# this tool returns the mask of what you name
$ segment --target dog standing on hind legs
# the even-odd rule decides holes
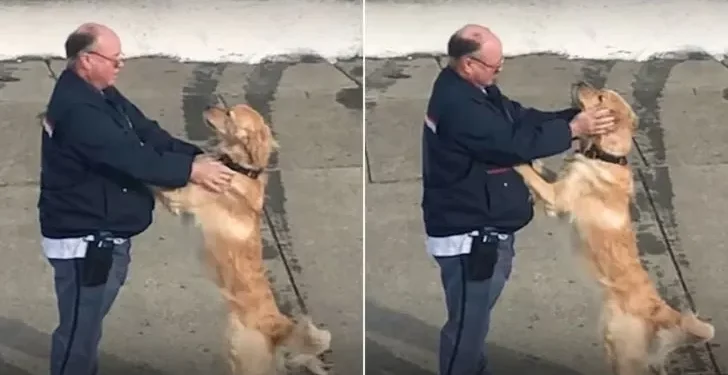
[[[178,189],[153,188],[159,201],[174,215],[187,214],[192,215],[202,231],[206,262],[212,271],[214,279],[229,307],[226,337],[228,346],[228,364],[233,375],[275,375],[285,366],[303,366],[316,375],[326,375],[327,371],[319,356],[330,349],[331,334],[326,330],[316,327],[306,315],[294,320],[281,313],[276,303],[265,269],[262,256],[261,222],[267,177],[265,171],[270,155],[276,144],[270,129],[258,112],[246,105],[237,105],[230,108],[215,106],[207,108],[203,113],[204,120],[213,130],[219,142],[216,148],[219,158],[232,169],[237,172],[226,191],[217,194],[193,183]]]
[[[601,323],[602,337],[606,356],[615,375],[641,375],[652,374],[667,375],[666,362],[668,355],[679,347],[705,343],[714,337],[714,325],[699,319],[695,313],[677,311],[662,299],[640,261],[630,211],[633,195],[633,176],[627,158],[632,146],[632,137],[637,127],[637,118],[630,106],[619,94],[611,90],[594,88],[584,83],[575,86],[574,101],[584,108],[602,106],[612,110],[616,117],[616,127],[613,132],[580,140],[578,152],[568,159],[553,183],[547,182],[541,175],[542,164],[537,161],[532,165],[520,165],[515,167],[534,194],[537,201],[541,200],[548,216],[567,215],[578,235],[578,247],[603,291],[603,301]]]

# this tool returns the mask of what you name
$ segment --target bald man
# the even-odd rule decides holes
[[[154,121],[149,119],[113,86],[122,66],[120,38],[105,25],[91,23],[82,25],[68,36],[65,45],[68,66],[60,75],[48,103],[42,142],[40,194],[38,205],[44,252],[53,268],[59,316],[59,324],[52,334],[50,369],[51,375],[89,375],[97,373],[97,350],[102,330],[102,323],[126,278],[130,258],[131,238],[145,231],[152,222],[154,198],[147,186],[180,187],[191,181],[201,184],[214,191],[219,191],[227,186],[234,172],[218,162],[204,157],[197,146],[172,137]]]
[[[571,108],[550,112],[525,107],[502,94],[494,81],[504,65],[502,46],[498,37],[487,28],[479,25],[466,25],[452,35],[448,43],[449,64],[439,74],[434,83],[424,124],[422,157],[423,189],[422,209],[427,238],[427,251],[439,264],[449,318],[441,329],[439,368],[440,375],[490,375],[485,347],[485,341],[489,328],[491,311],[511,273],[515,233],[532,221],[533,210],[529,192],[521,177],[510,167],[518,164],[561,153],[570,149],[572,138],[608,132],[614,127],[614,119],[607,110],[581,112]]]

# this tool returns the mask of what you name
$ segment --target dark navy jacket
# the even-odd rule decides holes
[[[51,95],[46,116],[52,130],[52,137],[44,130],[42,138],[42,159],[38,208],[42,235],[49,238],[79,237],[101,230],[109,231],[118,237],[128,238],[143,232],[151,224],[155,201],[146,184],[167,187],[182,187],[188,182],[194,156],[202,151],[196,146],[173,138],[154,121],[149,119],[117,90],[111,87],[101,93],[70,70],[65,70],[60,76]]]
[[[575,109],[547,112],[527,108],[501,94],[495,85],[486,88],[488,94],[461,78],[451,68],[445,67],[434,82],[423,131],[422,157],[423,191],[422,207],[426,233],[430,236],[439,237],[465,233],[486,227],[492,227],[505,232],[513,233],[528,224],[534,215],[529,192],[522,178],[511,167],[518,164],[564,152],[570,148],[572,135],[568,123],[579,111]]]

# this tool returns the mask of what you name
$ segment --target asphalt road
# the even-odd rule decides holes
[[[335,374],[358,374],[362,367],[362,154],[361,61],[343,62],[335,66],[321,61],[256,65],[234,64],[184,64],[166,59],[153,58],[129,60],[117,83],[122,91],[172,134],[203,145],[211,135],[202,121],[201,111],[217,95],[222,95],[228,104],[247,103],[255,107],[271,123],[281,148],[272,160],[264,221],[265,257],[283,311],[298,312],[305,306],[315,321],[328,327],[333,333],[331,360]],[[101,373],[150,375],[203,373],[224,374],[222,336],[224,305],[199,261],[200,235],[196,229],[158,207],[153,226],[134,241],[129,279],[106,322],[102,347]],[[0,375],[46,374],[50,335],[57,322],[51,270],[42,254],[35,206],[38,192],[40,130],[36,116],[42,112],[62,63],[54,60],[48,67],[44,61],[0,62],[0,213],[0,256],[3,260],[0,277]]]
[[[722,284],[726,280],[728,235],[723,224],[728,202],[723,191],[728,178],[725,119],[728,115],[728,65],[695,54],[684,60],[653,60],[642,62],[569,60],[545,54],[508,58],[499,83],[505,94],[525,104],[542,108],[562,108],[569,105],[570,84],[582,79],[598,86],[605,85],[623,94],[634,107],[641,121],[630,160],[636,172],[636,200],[633,211],[643,263],[665,298],[677,308],[697,308],[700,314],[711,318],[717,329],[716,338],[708,347],[686,348],[672,357],[671,374],[719,374],[718,368],[728,369],[728,341],[723,333],[728,327],[728,304]],[[432,81],[440,68],[435,57],[366,61],[366,149],[368,182],[366,188],[366,374],[388,375],[435,374],[438,332],[446,316],[436,263],[426,254],[421,216],[420,147],[423,116]],[[597,333],[599,298],[590,279],[570,253],[569,226],[538,214],[533,223],[516,236],[516,255],[512,277],[496,307],[489,341],[495,374],[552,375],[608,375]],[[549,159],[547,165],[553,170],[560,165],[558,156]]]

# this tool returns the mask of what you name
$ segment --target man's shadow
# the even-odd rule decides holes
[[[50,353],[50,336],[46,333],[42,332],[20,320],[0,316],[0,375],[39,375],[31,373],[8,362],[6,355],[3,355],[3,347],[12,349],[32,357],[42,359],[47,363]],[[126,375],[130,374],[141,375],[167,375],[166,373],[143,364],[131,362],[111,354],[101,352],[100,357],[100,373],[112,375]]]
[[[0,355],[0,374],[5,375],[34,375],[28,372],[23,369],[13,365],[5,361],[1,352]]]
[[[366,301],[366,334],[372,333],[402,342],[421,351],[432,353],[433,359],[432,363],[437,363],[437,349],[439,337],[439,327],[432,326],[415,317],[383,307],[371,301]],[[491,370],[495,374],[542,375],[585,375],[579,372],[559,364],[548,361],[530,354],[518,352],[492,343],[488,343],[488,355],[491,365]],[[372,338],[366,337],[366,375],[437,375],[437,368],[424,368],[419,365],[398,356]]]

